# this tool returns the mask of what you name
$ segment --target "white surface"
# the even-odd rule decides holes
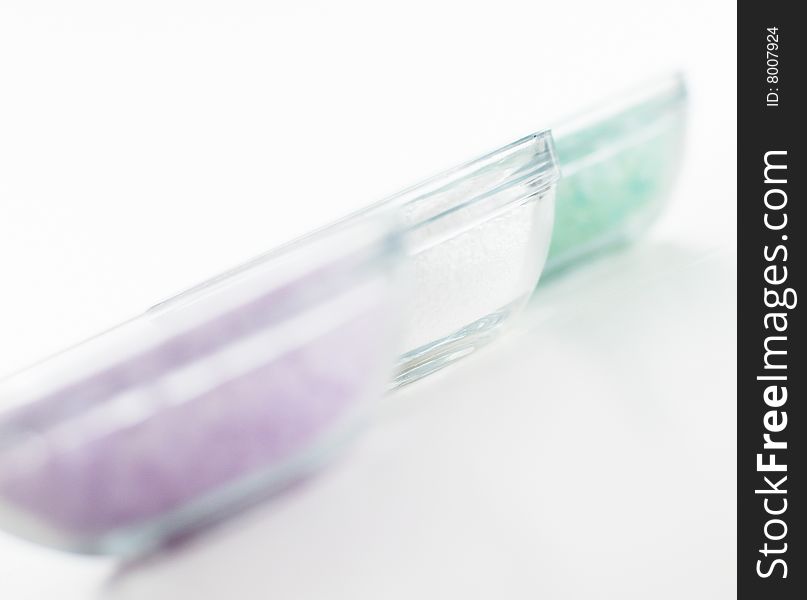
[[[692,127],[685,171],[668,213],[643,243],[551,283],[540,292],[517,333],[455,367],[384,401],[374,427],[335,468],[287,498],[259,509],[175,552],[125,569],[103,560],[67,557],[0,535],[0,596],[3,600],[291,598],[726,598],[734,596],[735,518],[735,15],[731,3],[570,2],[409,3],[393,9],[375,3],[55,2],[10,1],[0,4],[0,308],[0,371],[10,371],[133,314],[199,280],[418,179],[543,126],[637,79],[671,67],[685,68],[692,87]]]

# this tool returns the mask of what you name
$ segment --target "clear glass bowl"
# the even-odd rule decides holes
[[[393,387],[412,382],[468,354],[494,337],[506,321],[522,307],[539,278],[552,234],[554,191],[559,172],[551,135],[546,131],[526,137],[480,158],[451,169],[383,201],[367,210],[397,210],[404,230],[404,243],[410,258],[406,262],[410,286],[404,329],[403,352]]]
[[[661,211],[679,171],[686,120],[686,91],[683,79],[679,74],[673,74],[632,91],[566,122],[553,129],[563,177],[558,185],[554,231],[544,274],[556,272],[577,261],[594,255],[605,248],[631,240],[644,231]]]
[[[146,314],[0,382],[0,524],[10,531],[43,544],[81,552],[125,554],[140,552],[220,518],[310,472],[347,438],[359,420],[365,403],[384,394],[396,355],[401,309],[396,274],[401,240],[386,218],[377,217],[334,226],[252,262],[153,308]]]

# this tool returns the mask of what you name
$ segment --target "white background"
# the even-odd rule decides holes
[[[691,127],[684,170],[668,211],[644,241],[545,285],[513,335],[455,367],[381,402],[375,425],[338,465],[293,495],[261,508],[177,551],[134,565],[60,555],[0,534],[0,596],[3,600],[291,598],[729,598],[735,594],[735,276],[736,172],[735,7],[730,2],[408,2],[390,7],[379,2],[5,1],[0,4],[0,372],[6,373],[142,311],[146,307],[234,264],[433,173],[556,121],[621,88],[673,67],[685,70],[691,87]]]

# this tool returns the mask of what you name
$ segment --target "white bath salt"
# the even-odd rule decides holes
[[[516,309],[532,290],[544,260],[551,234],[553,203],[550,191],[513,206],[506,206],[497,214],[474,220],[473,212],[447,216],[436,223],[424,226],[412,232],[410,242],[415,252],[410,266],[414,292],[404,336],[404,347],[410,352],[451,335],[481,319]]]
[[[554,191],[559,172],[550,134],[544,132],[528,136],[476,160],[451,169],[378,204],[375,208],[393,208],[404,226],[410,287],[406,305],[408,316],[404,329],[402,351],[393,387],[414,381],[462,357],[492,338],[503,322],[521,306],[536,284],[545,260],[551,233],[554,210]]]

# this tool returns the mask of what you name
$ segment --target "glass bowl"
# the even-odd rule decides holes
[[[526,137],[482,157],[444,172],[370,207],[367,211],[396,210],[402,223],[404,243],[408,256],[406,272],[410,283],[403,335],[403,349],[393,387],[412,382],[439,369],[472,352],[495,337],[505,323],[525,304],[541,273],[552,233],[554,193],[559,171],[550,132],[540,132]]]
[[[396,355],[401,309],[396,275],[401,246],[397,229],[385,218],[377,217],[334,226],[253,261],[159,305],[143,315],[0,382],[0,524],[11,532],[46,545],[87,553],[135,554],[226,516],[311,472],[347,439],[361,419],[365,403],[384,394]]]
[[[557,191],[554,233],[545,268],[545,274],[554,273],[580,260],[593,256],[602,250],[631,240],[645,231],[663,209],[680,167],[686,120],[686,88],[681,74],[673,74],[636,89],[564,123],[553,129],[562,175]]]

